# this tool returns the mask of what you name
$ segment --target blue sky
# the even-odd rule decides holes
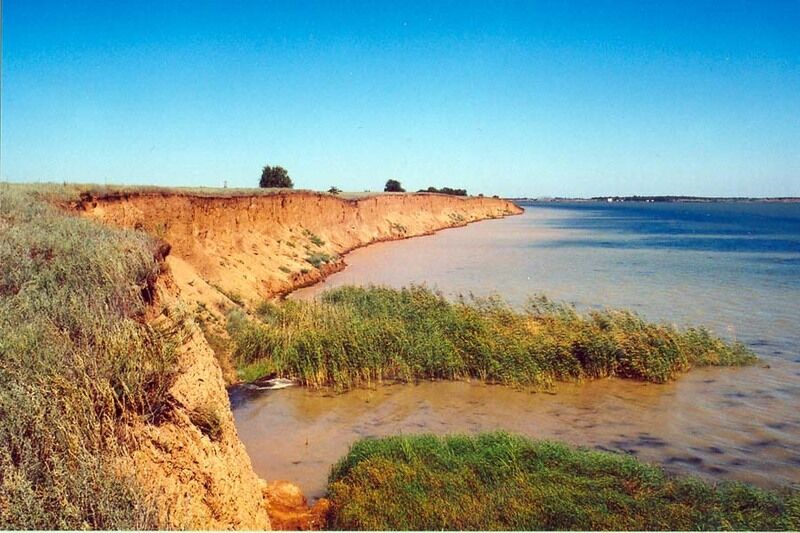
[[[107,2],[4,0],[3,6],[1,178],[13,181],[67,181],[219,186],[255,186],[263,164],[283,164],[301,188],[380,189],[387,178],[398,178],[409,188],[450,185],[488,194],[585,196],[611,194],[800,195],[800,1],[628,2],[253,2],[241,1]]]

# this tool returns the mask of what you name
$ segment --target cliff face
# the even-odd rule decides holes
[[[226,367],[226,357],[215,354],[198,324],[221,329],[223,310],[237,304],[248,304],[316,282],[345,265],[340,256],[357,247],[379,241],[406,238],[485,219],[523,212],[514,203],[492,198],[465,198],[426,194],[408,195],[380,195],[352,200],[316,193],[296,192],[248,197],[203,197],[178,194],[133,194],[84,199],[72,207],[83,214],[116,226],[141,229],[165,241],[170,249],[166,258],[168,268],[159,283],[158,308],[165,311],[155,321],[165,321],[183,332],[179,376],[170,391],[176,405],[169,419],[160,424],[134,428],[139,445],[130,464],[141,483],[157,501],[162,523],[173,528],[208,529],[269,529],[269,509],[277,525],[295,524],[298,515],[306,527],[320,522],[318,516],[303,509],[295,516],[280,510],[296,506],[284,494],[294,493],[283,485],[268,485],[254,474],[250,460],[236,432],[222,372],[226,370],[229,382],[235,378]]]
[[[330,273],[343,267],[340,256],[354,248],[375,242],[415,236],[484,219],[520,213],[521,209],[511,202],[493,198],[468,198],[429,194],[403,195],[379,195],[352,200],[317,193],[296,192],[250,197],[215,198],[177,195],[130,195],[87,200],[80,205],[87,215],[118,226],[140,228],[165,240],[173,247],[167,260],[184,300],[208,303],[222,296],[250,303],[319,281]]]
[[[267,486],[254,472],[248,455],[237,434],[223,376],[214,354],[195,323],[178,318],[183,339],[179,351],[179,373],[169,392],[174,404],[167,419],[156,425],[142,424],[132,428],[138,445],[131,455],[130,463],[126,467],[133,470],[140,484],[155,501],[162,527],[173,529],[242,529],[251,530],[270,529]],[[174,310],[176,303],[162,284],[159,303]],[[174,319],[163,316],[159,318],[174,325]]]

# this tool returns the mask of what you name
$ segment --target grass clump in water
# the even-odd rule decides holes
[[[156,241],[140,232],[116,230],[59,211],[19,189],[0,187],[0,394],[0,529],[125,529],[158,527],[154,513],[133,480],[117,469],[129,445],[120,430],[131,417],[153,422],[164,416],[169,406],[168,390],[173,374],[174,350],[164,333],[144,325],[143,312],[159,270]]]
[[[614,376],[662,383],[695,366],[749,364],[756,357],[739,343],[728,344],[702,328],[679,330],[671,326],[646,322],[635,314],[625,311],[595,311],[581,316],[574,308],[539,297],[530,299],[524,310],[514,309],[498,298],[446,300],[442,295],[419,285],[399,290],[379,287],[341,287],[322,294],[321,302],[288,301],[278,305],[264,304],[258,309],[258,321],[238,320],[228,324],[236,344],[234,357],[243,373],[253,375],[248,369],[269,361],[269,367],[284,377],[298,378],[307,385],[346,388],[383,380],[448,379],[478,379],[498,383],[538,387],[560,382]]]
[[[775,493],[736,483],[714,485],[689,477],[670,477],[659,469],[625,455],[582,450],[551,442],[538,442],[499,432],[471,436],[400,436],[359,441],[333,469],[329,478],[329,496],[332,502],[329,528],[343,530],[670,530],[797,530],[800,526],[800,492]]]

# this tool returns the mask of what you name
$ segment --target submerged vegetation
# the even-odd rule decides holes
[[[403,289],[343,287],[324,293],[320,302],[287,301],[280,304],[264,303],[257,309],[255,321],[241,315],[232,316],[228,327],[235,344],[234,357],[242,375],[273,374],[300,379],[306,385],[346,388],[383,380],[448,379],[480,379],[490,382],[546,388],[555,382],[615,376],[662,383],[695,366],[749,364],[756,359],[742,344],[725,342],[701,327],[680,330],[668,325],[649,323],[631,312],[611,310],[579,314],[574,308],[539,297],[531,298],[524,310],[516,310],[497,298],[450,300],[420,285]]]
[[[0,529],[115,529],[152,528],[158,525],[146,498],[137,489],[135,483],[118,468],[129,444],[120,430],[131,416],[154,422],[168,409],[167,390],[173,376],[174,350],[163,333],[144,324],[145,299],[150,298],[159,267],[157,242],[143,233],[113,229],[61,212],[21,190],[0,186],[0,423]]]
[[[627,455],[582,450],[551,442],[538,442],[500,432],[469,437],[401,436],[359,441],[332,470],[329,480],[329,496],[333,504],[329,527],[344,530],[553,530],[797,530],[800,526],[800,492],[774,493],[738,483],[710,484],[691,477],[672,477]]]

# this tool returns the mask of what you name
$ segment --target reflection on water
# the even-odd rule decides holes
[[[427,383],[391,386],[336,395],[295,388],[251,396],[235,391],[232,396],[237,425],[258,473],[267,479],[292,479],[313,496],[322,495],[328,469],[358,437],[396,433],[474,431],[502,428],[540,438],[556,439],[583,446],[631,453],[674,471],[690,472],[718,479],[739,479],[770,487],[800,481],[800,211],[800,205],[753,204],[573,205],[534,204],[521,216],[486,222],[432,236],[360,249],[347,256],[348,268],[319,285],[296,292],[292,297],[309,299],[330,286],[373,283],[397,286],[425,282],[450,294],[499,293],[516,305],[537,291],[582,307],[614,306],[633,309],[650,319],[685,324],[706,324],[721,335],[742,340],[762,357],[763,365],[749,369],[699,369],[666,386],[616,380],[560,385],[556,394],[536,394],[472,383]]]

